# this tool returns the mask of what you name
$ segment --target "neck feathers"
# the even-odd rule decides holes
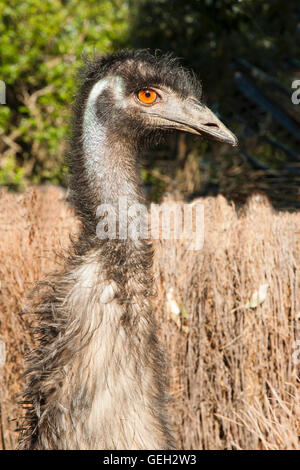
[[[68,261],[65,272],[51,280],[36,310],[41,315],[40,334],[40,346],[30,360],[26,375],[28,384],[24,394],[25,401],[29,404],[26,418],[28,427],[24,432],[24,447],[35,449],[167,449],[175,447],[168,428],[166,412],[167,400],[163,357],[158,345],[155,323],[152,312],[152,245],[146,241],[132,242],[128,240],[106,240],[102,244],[96,237],[97,209],[101,203],[117,204],[120,197],[126,196],[129,203],[140,201],[136,162],[137,152],[131,144],[124,139],[118,140],[107,124],[109,109],[108,82],[102,79],[85,96],[86,109],[79,108],[75,123],[76,137],[71,158],[71,188],[76,209],[83,222],[83,229],[78,241],[73,246],[75,254]]]
[[[84,110],[75,117],[74,136],[74,143],[71,162],[71,187],[72,197],[76,208],[82,220],[94,228],[96,221],[96,213],[100,204],[107,204],[118,205],[120,198],[126,197],[129,204],[142,201],[140,190],[140,179],[137,167],[137,160],[138,152],[135,144],[117,133],[117,128],[109,125],[112,112],[117,113],[116,109],[112,110],[114,97],[122,93],[122,80],[118,77],[108,77],[96,82],[88,94]],[[114,119],[117,121],[117,114]]]

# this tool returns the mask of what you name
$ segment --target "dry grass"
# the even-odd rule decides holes
[[[26,298],[36,281],[40,279],[48,272],[58,268],[60,260],[55,254],[56,250],[60,251],[62,246],[67,247],[69,240],[69,233],[76,225],[71,211],[63,202],[63,192],[54,187],[50,187],[31,191],[24,195],[17,195],[4,193],[0,195],[0,340],[4,341],[6,346],[6,364],[2,367],[0,397],[1,426],[0,433],[0,448],[14,448],[16,443],[16,434],[14,430],[18,424],[15,420],[22,413],[16,402],[16,398],[23,387],[19,377],[23,370],[23,362],[25,354],[32,345],[31,328],[32,318],[20,314],[26,305]]]
[[[297,269],[300,261],[300,214],[274,213],[267,203],[256,197],[252,198],[245,214],[239,214],[221,197],[202,200],[205,207],[205,244],[201,252],[186,251],[182,242],[157,242],[155,246],[156,311],[171,370],[171,390],[174,398],[171,413],[176,430],[179,447],[187,449],[299,449],[299,393],[297,389],[297,367],[292,361],[293,341],[300,338],[300,330],[297,325],[300,321],[299,273]],[[33,345],[30,331],[31,317],[19,315],[26,302],[26,297],[33,284],[48,272],[59,268],[59,260],[54,251],[68,246],[70,232],[76,231],[76,224],[71,211],[63,202],[63,193],[56,188],[51,187],[32,191],[24,195],[1,194],[0,202],[0,340],[5,341],[7,352],[6,362],[2,368],[0,405],[1,413],[0,448],[14,448],[16,443],[15,420],[21,413],[15,401],[22,385],[18,378],[22,371],[24,354]],[[255,308],[243,307],[263,283],[268,286],[265,301]]]

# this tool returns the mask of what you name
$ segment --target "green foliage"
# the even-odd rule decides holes
[[[17,166],[15,157],[11,156],[2,160],[0,170],[0,186],[8,186],[16,190],[20,190],[24,189],[25,184],[24,179],[24,169]]]
[[[28,182],[39,183],[46,181],[65,183],[67,172],[64,162],[69,131],[69,108],[75,89],[74,76],[81,62],[81,53],[107,52],[124,47],[159,49],[164,52],[172,52],[181,58],[184,65],[192,68],[203,82],[203,100],[219,114],[228,126],[238,134],[241,148],[273,171],[286,172],[289,187],[290,171],[287,167],[287,155],[280,147],[275,150],[268,140],[277,140],[297,153],[300,140],[292,142],[287,132],[279,132],[270,113],[263,111],[243,97],[236,82],[237,72],[245,74],[273,102],[278,104],[299,123],[299,115],[291,103],[289,92],[292,80],[298,76],[293,72],[299,69],[299,41],[296,36],[299,19],[299,8],[295,0],[176,0],[39,0],[0,0],[0,30],[1,38],[0,79],[6,83],[7,105],[0,105],[0,183],[19,188]],[[206,184],[214,191],[222,191],[231,197],[234,192],[248,192],[249,163],[239,150],[217,148],[210,144],[205,149],[192,137],[187,136],[183,149],[178,145],[177,136],[173,136],[166,147],[160,147],[147,158],[147,165],[142,177],[151,197],[157,201],[163,191],[186,186],[185,195],[192,187],[200,193]],[[195,162],[189,162],[187,156],[193,153]],[[264,173],[255,171],[258,179]],[[199,172],[206,175],[199,179]],[[263,78],[256,71],[262,72]]]
[[[63,182],[65,171],[61,171],[66,148],[66,137],[68,133],[68,111],[67,106],[71,101],[75,90],[74,81],[75,72],[79,65],[82,53],[107,52],[115,48],[115,43],[126,34],[127,2],[117,0],[113,2],[108,0],[48,0],[15,0],[11,2],[0,0],[0,30],[1,40],[0,79],[6,83],[7,95],[7,105],[0,105],[0,133],[10,137],[10,143],[0,137],[0,153],[11,154],[15,157],[15,164],[21,168],[27,181],[41,182],[47,180]],[[9,182],[3,168],[0,173],[1,181]]]

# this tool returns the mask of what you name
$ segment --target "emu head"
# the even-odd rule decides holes
[[[156,57],[145,51],[125,51],[116,54],[100,57],[87,62],[82,72],[82,87],[77,99],[75,113],[75,127],[80,128],[73,134],[79,136],[86,126],[93,126],[95,121],[101,124],[110,140],[130,143],[141,146],[149,141],[148,137],[154,137],[166,130],[178,130],[200,135],[221,142],[237,145],[237,139],[233,134],[217,117],[214,113],[201,102],[201,87],[194,75],[181,67],[176,59],[166,56]]]

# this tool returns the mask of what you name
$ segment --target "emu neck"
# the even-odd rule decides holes
[[[99,116],[93,101],[89,99],[83,116],[81,132],[77,133],[77,142],[73,151],[71,165],[71,186],[72,196],[77,212],[89,234],[93,237],[96,233],[97,219],[97,212],[103,203],[117,208],[121,198],[125,197],[129,206],[134,203],[142,201],[140,177],[137,166],[138,154],[137,147],[130,138],[120,137],[111,129],[106,120],[104,112]]]
[[[140,183],[137,166],[137,147],[133,137],[122,135],[122,126],[119,122],[118,111],[112,107],[113,98],[111,88],[112,78],[104,78],[95,84],[90,92],[83,112],[79,114],[75,130],[77,142],[73,156],[71,172],[73,176],[71,186],[76,208],[82,218],[91,227],[95,226],[96,212],[101,204],[109,204],[117,207],[121,197],[126,197],[129,205],[136,202],[141,202]],[[120,84],[116,76],[113,80],[120,93]]]
[[[89,183],[89,190],[93,197],[93,201],[99,204],[103,203],[116,204],[119,202],[119,198],[126,196],[129,201],[135,202],[140,200],[138,174],[136,164],[137,158],[136,151],[132,145],[123,141],[119,141],[116,137],[112,138],[106,126],[98,122],[87,123],[84,133],[83,145],[84,161],[84,170],[87,176]]]

